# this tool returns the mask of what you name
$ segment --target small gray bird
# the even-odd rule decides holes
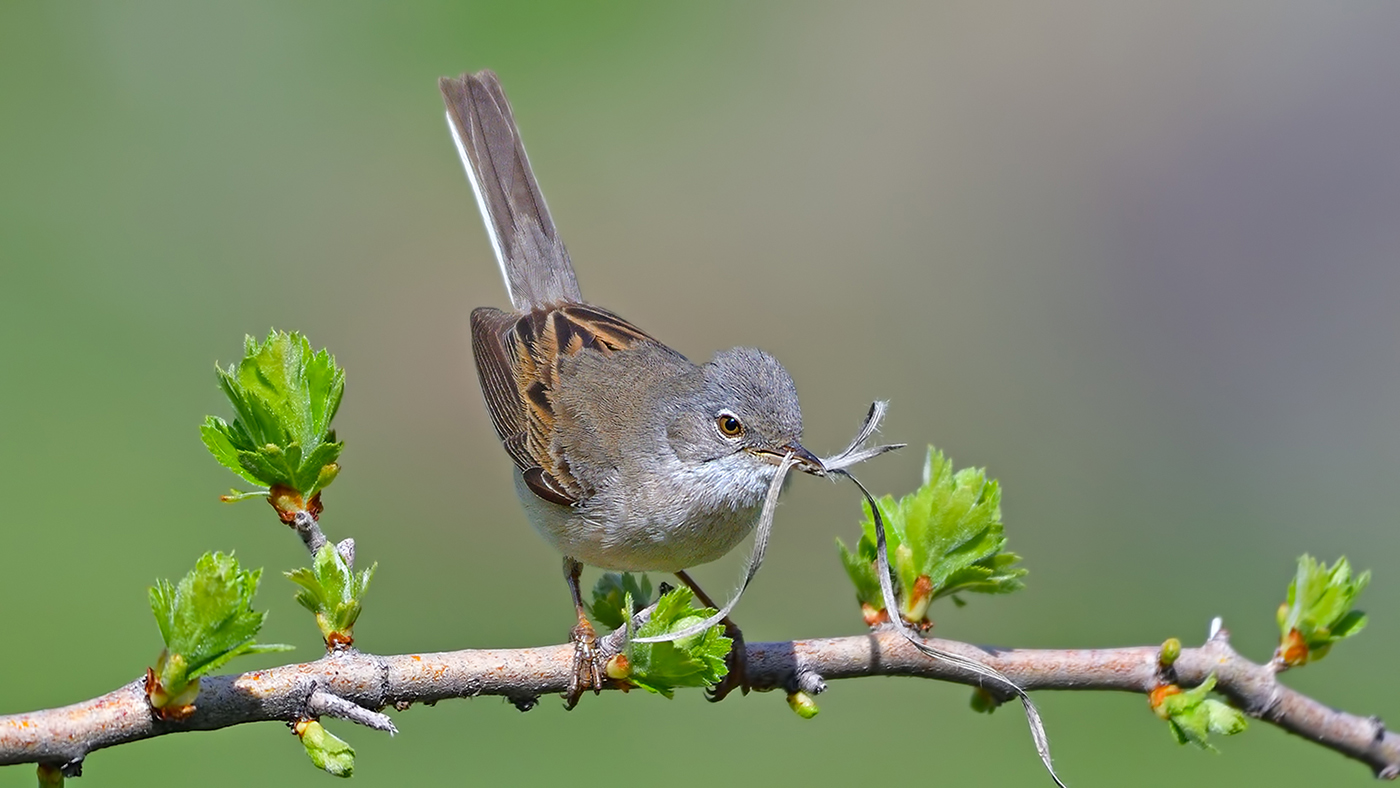
[[[724,556],[752,531],[779,464],[791,454],[800,469],[821,475],[822,462],[801,446],[802,418],[795,386],[788,372],[772,356],[753,348],[733,348],[698,366],[610,311],[584,303],[568,256],[534,177],[503,89],[493,72],[440,79],[450,129],[467,172],[513,305],[511,313],[484,306],[471,312],[472,350],[487,408],[505,450],[517,466],[516,490],[531,523],[564,557],[565,573],[577,612],[575,678],[567,702],[571,708],[585,689],[601,689],[601,674],[595,655],[595,632],[586,617],[578,583],[582,563],[610,570],[675,572],[705,604],[714,605],[683,570]],[[734,676],[742,683],[742,652],[737,649]]]

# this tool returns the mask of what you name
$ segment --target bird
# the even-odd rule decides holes
[[[756,348],[738,347],[716,353],[710,361],[698,365],[620,316],[583,300],[571,261],[539,189],[501,82],[491,70],[439,80],[449,128],[465,169],[511,301],[511,310],[477,307],[470,316],[472,352],[487,410],[500,442],[515,467],[514,486],[529,522],[563,557],[564,573],[578,619],[571,631],[575,668],[565,706],[572,709],[584,692],[603,687],[595,635],[578,586],[583,564],[615,571],[672,572],[706,605],[716,606],[685,571],[724,556],[753,530],[769,487],[784,460],[813,475],[823,475],[822,461],[801,445],[802,415],[793,378],[774,357]],[[742,635],[726,618],[727,630],[735,639],[733,681],[711,692],[715,701],[742,684]]]

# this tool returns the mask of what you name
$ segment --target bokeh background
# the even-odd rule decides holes
[[[1371,628],[1286,682],[1350,711],[1400,719],[1393,656],[1400,647],[1400,546],[1393,493],[1400,462],[1400,46],[1400,7],[1392,3],[692,4],[248,3],[4,3],[0,23],[0,713],[67,704],[137,677],[160,651],[144,588],[218,547],[268,571],[259,602],[272,612],[264,637],[317,656],[316,632],[279,573],[306,562],[300,543],[259,503],[217,504],[234,480],[200,447],[196,427],[206,413],[226,414],[211,369],[236,358],[245,334],[297,328],[334,352],[350,377],[338,428],[348,446],[323,525],[381,566],[357,635],[363,648],[382,653],[561,642],[572,621],[555,554],[526,526],[477,391],[466,332],[469,308],[506,301],[472,198],[444,125],[436,77],[489,67],[500,72],[586,293],[698,360],[734,344],[758,344],[781,358],[799,384],[813,450],[843,445],[874,397],[893,401],[885,436],[916,446],[861,471],[874,490],[901,493],[916,485],[926,442],[1001,479],[1010,541],[1032,571],[1027,592],[935,611],[943,636],[1031,648],[1199,642],[1220,614],[1245,655],[1266,659],[1275,638],[1273,616],[1300,553],[1348,557],[1378,573],[1364,596]],[[330,723],[359,750],[357,784],[610,785],[633,780],[679,786],[898,778],[1045,786],[1019,709],[974,716],[965,688],[893,679],[835,683],[813,722],[798,720],[775,693],[706,704],[698,693],[591,697],[568,715],[552,697],[526,715],[497,699],[463,700],[397,714],[398,738]],[[1075,785],[1368,784],[1365,768],[1263,725],[1222,743],[1222,757],[1175,746],[1139,695],[1041,694],[1060,770]],[[856,534],[857,497],[851,488],[798,479],[786,496],[769,562],[737,613],[755,640],[858,633],[862,626],[832,542]],[[83,785],[328,785],[284,728],[269,724],[127,745],[90,756]],[[739,573],[734,556],[696,574],[721,590]],[[31,767],[0,768],[0,786],[32,785]]]

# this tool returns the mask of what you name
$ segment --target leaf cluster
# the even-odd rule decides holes
[[[1200,686],[1187,690],[1182,690],[1174,685],[1166,685],[1170,692],[1155,691],[1152,698],[1154,712],[1168,723],[1171,733],[1179,744],[1191,743],[1207,751],[1217,751],[1208,740],[1209,735],[1233,735],[1243,731],[1247,726],[1246,717],[1242,712],[1218,700],[1206,697],[1216,684],[1216,676],[1212,673]]]
[[[916,625],[927,624],[927,608],[931,600],[950,595],[958,605],[964,604],[957,594],[968,592],[999,594],[1021,589],[1026,569],[1016,566],[1020,556],[1004,550],[1006,543],[1000,509],[1000,487],[996,481],[987,479],[984,469],[967,468],[954,472],[951,461],[930,445],[921,488],[897,501],[888,495],[877,501],[886,529],[887,547],[903,618]],[[885,610],[876,567],[876,539],[874,519],[867,502],[862,535],[854,553],[838,538],[840,556],[864,609],[871,611]]]
[[[251,604],[262,570],[242,571],[233,556],[215,552],[201,555],[193,569],[176,584],[162,579],[149,591],[150,604],[165,645],[152,677],[160,691],[151,693],[153,705],[159,708],[168,705],[184,706],[191,703],[198,691],[198,678],[218,668],[236,656],[262,652],[288,650],[291,646],[256,644],[252,642],[268,614],[251,610]]]
[[[634,615],[649,605],[653,594],[651,582],[645,574],[606,572],[599,578],[592,591],[592,602],[588,606],[590,614],[595,621],[609,629],[615,630],[621,627]]]
[[[723,635],[723,627],[718,624],[702,633],[673,641],[650,643],[629,642],[626,654],[628,667],[626,681],[652,692],[672,698],[674,689],[682,687],[711,687],[729,672],[725,660],[733,641]],[[675,632],[704,620],[715,613],[715,609],[691,607],[695,595],[689,588],[679,587],[665,594],[658,600],[650,618],[633,634],[638,638]]]
[[[1367,623],[1366,613],[1352,609],[1356,599],[1370,581],[1370,571],[1363,572],[1353,578],[1352,570],[1346,558],[1342,556],[1331,568],[1305,554],[1299,558],[1297,573],[1288,590],[1286,602],[1278,608],[1277,619],[1282,639],[1276,657],[1287,666],[1298,666],[1323,658],[1335,643],[1359,633]]]
[[[287,577],[301,587],[296,596],[297,602],[315,615],[317,623],[328,646],[347,645],[353,642],[353,628],[362,608],[362,600],[378,563],[356,574],[335,545],[327,543],[316,554],[311,568],[300,568],[286,573]]]
[[[220,387],[234,408],[236,418],[231,424],[218,417],[208,416],[200,429],[204,444],[219,462],[249,482],[267,487],[282,486],[294,489],[307,498],[333,481],[340,468],[336,463],[343,447],[329,427],[341,403],[345,376],[327,350],[315,351],[302,334],[273,331],[261,345],[252,336],[246,337],[244,357],[238,364],[216,369]]]

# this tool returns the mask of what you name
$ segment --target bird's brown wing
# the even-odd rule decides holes
[[[603,309],[578,303],[566,303],[521,314],[486,308],[474,309],[471,318],[473,351],[487,408],[504,447],[520,470],[527,485],[542,499],[567,506],[590,493],[572,473],[555,442],[556,399],[560,359],[588,350],[607,355],[654,339],[623,319]]]

